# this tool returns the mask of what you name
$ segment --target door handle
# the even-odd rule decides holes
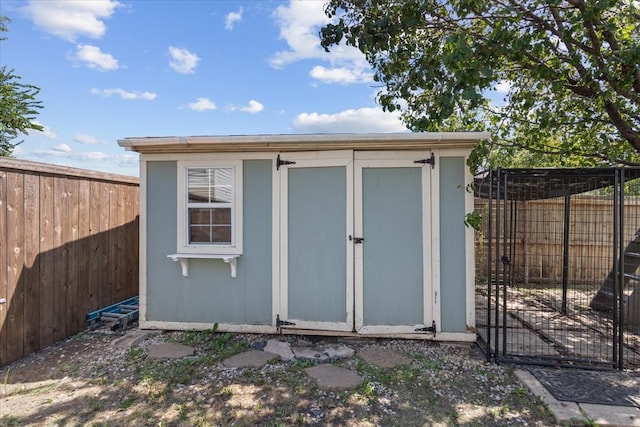
[[[349,236],[349,240],[354,242],[354,244],[361,244],[364,240],[364,238],[362,237],[352,237],[350,234]]]

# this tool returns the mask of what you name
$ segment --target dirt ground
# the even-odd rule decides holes
[[[546,407],[517,380],[508,366],[486,363],[476,346],[439,345],[431,342],[407,340],[349,340],[346,344],[356,351],[355,357],[333,363],[359,372],[365,382],[353,391],[329,391],[320,389],[303,371],[311,362],[273,362],[262,368],[231,369],[221,363],[226,357],[250,348],[259,348],[268,339],[294,340],[301,338],[219,333],[212,330],[199,332],[166,332],[150,336],[132,349],[119,349],[111,345],[119,336],[106,329],[83,333],[0,369],[0,426],[368,426],[441,426],[458,425],[483,426],[553,426],[553,417]],[[392,369],[376,368],[357,357],[357,351],[372,345],[388,347],[408,355],[412,360],[410,365]],[[195,356],[175,360],[159,361],[147,357],[147,346],[160,342],[179,342],[196,348]]]

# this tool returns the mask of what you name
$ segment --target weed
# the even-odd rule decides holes
[[[220,396],[224,398],[230,398],[232,395],[233,397],[233,390],[231,387],[227,386],[225,386],[219,393]]]
[[[458,414],[454,409],[447,414],[448,418],[448,424],[451,425],[458,425],[459,423],[459,416]]]
[[[21,423],[20,419],[14,416],[10,415],[3,415],[0,419],[0,425],[9,427],[10,426],[17,426]]]
[[[357,390],[358,394],[368,401],[374,400],[376,398],[376,394],[375,385],[370,382],[366,381],[359,386],[358,386]]]
[[[10,368],[7,368],[7,370],[4,376],[3,383],[3,389],[5,393],[6,393],[8,381],[9,380]]]
[[[137,400],[136,396],[130,395],[129,395],[119,402],[118,406],[119,410],[125,410],[132,406],[135,402]]]
[[[409,355],[426,369],[436,372],[442,371],[443,367],[443,362],[439,360],[435,360],[427,359],[423,354],[417,353],[413,353]]]
[[[304,421],[304,416],[301,414],[297,414],[294,421],[296,425],[303,426],[305,422]]]
[[[177,410],[179,419],[184,421],[185,420],[188,418],[188,410],[187,405],[183,403],[184,404],[179,404]]]
[[[103,408],[102,404],[100,401],[93,398],[88,398],[87,401],[87,408],[88,412],[93,413],[101,411]]]

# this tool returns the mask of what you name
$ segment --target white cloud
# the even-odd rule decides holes
[[[236,12],[230,12],[230,13],[226,15],[225,24],[225,28],[228,30],[233,30],[234,27],[236,23],[240,22],[242,19],[243,13],[243,9],[241,6],[240,9]]]
[[[332,67],[315,66],[310,73],[311,77],[325,83],[358,83],[371,81],[372,73],[364,71],[371,69],[364,56],[358,49],[344,45],[333,46],[328,54],[320,45],[319,29],[331,21],[324,13],[324,2],[312,1],[300,1],[290,0],[288,5],[280,5],[274,13],[275,20],[280,29],[280,38],[286,41],[289,49],[277,52],[270,59],[271,66],[275,68],[282,68],[288,64],[303,60],[319,60],[329,62]]]
[[[118,96],[122,99],[127,100],[153,100],[157,97],[156,93],[145,91],[144,92],[138,91],[127,91],[123,89],[119,88],[110,88],[102,89],[92,88],[90,92],[96,95],[101,95],[105,97],[110,97],[114,95]]]
[[[78,134],[74,137],[74,141],[79,143],[82,144],[87,144],[87,145],[100,143],[99,142],[99,141],[93,136],[85,134]]]
[[[43,125],[40,123],[36,121],[33,122],[44,127],[42,131],[33,130],[29,130],[27,133],[32,136],[38,135],[50,139],[57,139],[60,137],[55,133],[47,126]]]
[[[407,130],[400,120],[400,115],[398,112],[390,113],[385,112],[378,108],[361,108],[356,110],[352,109],[347,110],[334,114],[304,113],[299,114],[294,120],[293,125],[295,129],[302,132],[315,133],[378,133],[403,132]]]
[[[195,100],[197,101],[188,104],[188,108],[195,111],[201,111],[214,110],[217,108],[215,104],[210,100],[208,98],[200,97]]]
[[[340,83],[344,84],[364,82],[371,82],[373,79],[373,74],[365,72],[364,70],[360,69],[342,67],[332,68],[327,68],[323,66],[315,66],[310,72],[310,76],[315,79],[325,83]]]
[[[280,29],[280,37],[286,41],[289,47],[289,50],[277,52],[271,60],[271,65],[277,68],[280,68],[289,63],[295,62],[302,59],[319,58],[326,58],[327,55],[320,46],[319,41],[318,31],[320,27],[330,22],[323,11],[323,2],[318,2],[290,1],[288,6],[282,5],[277,8],[274,13],[275,18]]]
[[[103,20],[110,17],[121,4],[114,0],[96,0],[88,1],[66,0],[50,0],[46,1],[36,0],[30,0],[23,9],[37,27],[46,32],[69,41],[75,41],[78,36],[87,36],[94,39],[101,38],[107,30]]]
[[[242,107],[236,106],[230,106],[229,109],[233,111],[241,111],[254,114],[260,112],[264,110],[264,105],[261,103],[255,100],[250,100],[247,105]]]
[[[70,153],[72,150],[70,146],[67,144],[63,143],[58,145],[53,148],[53,151],[66,153]]]
[[[87,67],[100,70],[101,71],[108,71],[117,70],[119,67],[118,61],[112,55],[102,52],[99,47],[88,45],[78,45],[76,48],[76,54],[70,58],[72,59],[86,63]]]
[[[70,146],[66,144],[61,144],[51,149],[40,149],[32,150],[31,154],[41,157],[50,157],[63,158],[83,161],[94,160],[105,160],[110,157],[108,154],[96,151],[90,152],[73,152]]]
[[[186,49],[169,46],[169,53],[171,60],[169,64],[171,68],[175,71],[179,73],[186,74],[193,74],[198,63],[200,59],[196,54],[191,52]]]

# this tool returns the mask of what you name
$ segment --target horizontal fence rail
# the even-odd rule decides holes
[[[138,244],[139,186],[137,178],[9,159],[0,159],[0,302],[0,367],[77,333],[85,328],[85,316],[89,312],[136,295],[138,291]]]

